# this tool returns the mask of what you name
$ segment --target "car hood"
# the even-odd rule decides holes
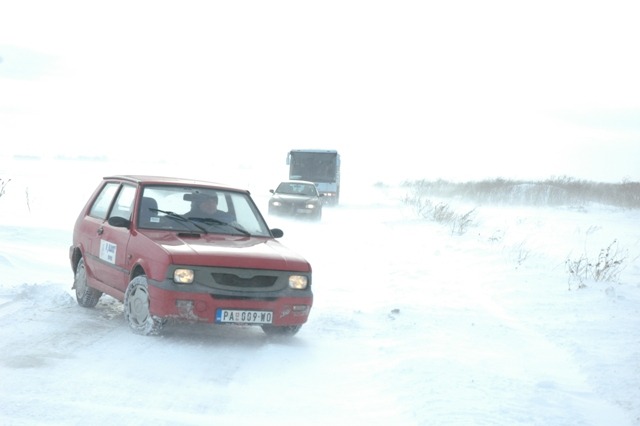
[[[185,265],[200,265],[236,268],[266,269],[304,272],[310,272],[311,268],[309,263],[301,256],[272,238],[266,237],[252,237],[232,235],[212,234],[195,234],[156,232],[144,232],[147,237],[153,240],[165,250],[172,258],[174,264]]]

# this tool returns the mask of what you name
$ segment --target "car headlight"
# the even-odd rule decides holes
[[[174,271],[173,278],[174,282],[181,284],[189,284],[193,283],[194,279],[194,271],[190,269],[177,269]]]
[[[306,206],[306,208],[311,209],[313,209],[317,207],[316,204],[312,203],[307,203]]]
[[[283,204],[279,201],[272,201],[272,206],[278,207],[282,205]]]
[[[306,288],[308,284],[308,280],[306,276],[300,275],[291,275],[289,278],[289,287],[295,289],[304,289]]]

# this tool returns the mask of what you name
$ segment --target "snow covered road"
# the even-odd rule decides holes
[[[78,307],[70,290],[72,275],[66,258],[70,232],[1,227],[1,271],[6,281],[0,284],[0,423],[13,425],[50,424],[140,424],[194,425],[215,423],[251,425],[292,424],[445,425],[640,425],[640,352],[639,285],[629,284],[609,290],[592,287],[568,292],[565,273],[544,253],[531,253],[525,261],[513,262],[513,245],[487,237],[494,234],[493,221],[478,219],[478,226],[461,236],[453,236],[447,227],[415,218],[397,202],[375,205],[348,205],[326,210],[322,223],[307,223],[270,218],[270,225],[285,228],[284,243],[300,252],[313,263],[315,302],[310,320],[293,339],[267,338],[259,328],[169,324],[161,337],[142,337],[129,332],[119,302],[104,296],[95,310]],[[606,353],[593,353],[592,332],[608,335]],[[619,363],[607,376],[598,373],[607,361]],[[581,215],[582,220],[595,221],[608,228],[602,216]],[[602,314],[590,317],[588,330],[579,319],[593,310]],[[631,268],[629,278],[637,280],[639,270]],[[538,224],[535,232],[545,232],[546,226]],[[4,239],[10,233],[21,238]]]

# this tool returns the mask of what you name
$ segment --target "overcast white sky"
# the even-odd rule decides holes
[[[491,177],[538,178],[566,175],[578,178],[611,181],[640,180],[640,63],[637,59],[637,44],[640,39],[640,4],[636,1],[437,2],[419,1],[233,1],[133,1],[100,2],[68,1],[34,1],[6,2],[0,8],[0,135],[3,154],[33,155],[152,156],[163,160],[187,157],[200,161],[282,161],[288,148],[337,148],[343,155],[343,166],[385,177],[468,179]]]

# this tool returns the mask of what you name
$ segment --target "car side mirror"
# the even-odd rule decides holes
[[[113,216],[108,219],[108,224],[112,226],[117,227],[129,228],[131,224],[131,221],[122,217],[117,216]]]
[[[275,191],[272,189],[270,189],[269,192],[273,194]]]
[[[281,229],[277,228],[275,228],[270,230],[271,233],[274,238],[281,238],[284,234],[284,233]]]

